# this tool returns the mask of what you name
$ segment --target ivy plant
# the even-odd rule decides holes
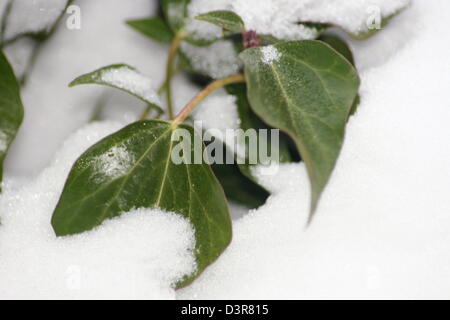
[[[20,87],[12,68],[2,51],[0,49],[0,129],[0,192],[3,173],[3,164],[6,154],[22,123],[24,114],[23,107],[20,96]]]
[[[343,142],[347,120],[355,111],[359,101],[358,91],[360,82],[351,51],[342,39],[324,32],[330,25],[310,21],[297,21],[317,31],[317,40],[290,41],[258,34],[253,30],[248,30],[242,18],[233,12],[221,10],[198,15],[195,19],[223,28],[222,38],[232,42],[242,65],[240,72],[215,80],[198,70],[180,48],[184,42],[206,48],[220,39],[200,39],[189,30],[188,0],[161,0],[162,15],[158,17],[147,17],[125,22],[132,28],[153,40],[169,44],[165,79],[158,91],[146,86],[147,79],[134,68],[124,64],[109,65],[77,77],[70,85],[96,84],[110,86],[126,92],[145,102],[148,106],[139,121],[130,124],[98,142],[81,155],[72,167],[50,222],[58,237],[80,233],[101,225],[104,221],[136,208],[158,208],[181,215],[189,221],[194,229],[196,243],[194,253],[198,267],[192,274],[188,274],[176,284],[177,289],[188,285],[222,254],[232,240],[232,227],[228,206],[230,200],[252,207],[261,206],[269,194],[258,182],[248,161],[231,165],[190,162],[198,150],[203,154],[207,148],[204,143],[197,144],[198,134],[188,121],[193,111],[210,93],[222,88],[235,97],[241,129],[281,129],[279,149],[280,162],[304,161],[311,186],[310,223],[319,205],[319,201],[336,165]],[[17,81],[4,55],[0,54],[0,178],[2,173],[1,164],[22,120],[23,112]],[[185,71],[198,84],[207,84],[179,113],[174,111],[172,99],[172,78],[177,71]],[[181,128],[190,137],[182,143],[187,147],[177,151]],[[176,164],[170,156],[178,151],[183,161]],[[127,83],[131,79],[138,79],[138,83]],[[164,105],[158,98],[164,93]]]

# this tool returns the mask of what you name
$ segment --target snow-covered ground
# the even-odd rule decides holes
[[[356,115],[351,118],[343,150],[312,225],[305,229],[308,210],[309,188],[304,166],[300,164],[283,165],[276,176],[261,176],[261,181],[273,192],[266,205],[234,221],[234,238],[230,247],[193,285],[176,293],[169,285],[192,268],[192,231],[185,220],[156,211],[133,213],[109,222],[95,230],[80,236],[56,239],[49,224],[51,214],[68,171],[75,158],[90,144],[119,127],[122,122],[134,121],[143,105],[115,90],[98,87],[67,88],[67,84],[77,76],[108,64],[122,62],[135,66],[158,83],[162,81],[166,47],[148,41],[121,23],[125,19],[147,16],[153,9],[147,0],[79,0],[83,15],[82,30],[61,29],[43,50],[23,95],[26,112],[26,120],[7,162],[5,191],[0,200],[0,297],[66,297],[181,298],[262,298],[450,298],[450,142],[450,100],[447,93],[450,80],[450,43],[442,32],[450,18],[450,2],[446,0],[415,0],[410,8],[396,18],[376,36],[364,41],[350,40],[362,79],[361,104]],[[84,125],[91,115],[94,101],[106,92],[108,96],[104,119],[120,121],[89,124],[68,139],[52,163],[56,150],[71,132]],[[177,106],[195,93],[180,77],[176,82]],[[21,179],[40,172],[46,166],[45,170],[25,185],[21,185]]]

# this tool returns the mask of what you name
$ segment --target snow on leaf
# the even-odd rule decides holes
[[[263,62],[266,64],[270,64],[275,62],[279,60],[281,56],[281,55],[277,49],[273,46],[266,46],[261,49],[262,57]]]
[[[71,87],[83,84],[98,84],[110,86],[129,93],[147,103],[162,112],[161,106],[161,101],[151,80],[140,73],[134,68],[124,64],[115,64],[98,69],[90,73],[81,76],[77,78],[68,85]]]

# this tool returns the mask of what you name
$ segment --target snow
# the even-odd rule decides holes
[[[97,182],[100,183],[105,180],[115,179],[119,178],[127,173],[133,165],[135,159],[133,155],[129,153],[125,146],[113,146],[107,153],[100,156],[95,160],[94,167],[96,171],[95,177]]]
[[[201,126],[204,130],[208,130],[208,134],[222,140],[231,150],[235,150],[234,145],[238,142],[235,129],[236,130],[240,128],[240,121],[235,96],[227,94],[226,89],[221,88],[209,96],[200,103],[195,110],[193,115],[196,125]],[[237,149],[238,152],[241,149]]]
[[[65,8],[67,1],[63,0],[14,0],[11,11],[7,20],[7,26],[5,32],[5,39],[7,40],[24,33],[37,33],[43,31],[48,31],[61,13]],[[1,1],[7,3],[7,0],[3,0]]]
[[[337,25],[354,34],[368,33],[368,27],[379,18],[385,18],[392,15],[409,4],[410,0],[223,0],[219,1],[201,0],[193,0],[188,9],[190,17],[193,18],[202,13],[220,9],[233,11],[240,15],[248,29],[255,30],[258,34],[271,35],[279,39],[292,40],[313,39],[317,37],[318,32],[316,28],[299,25],[298,22],[305,22],[324,23]],[[207,40],[218,38],[221,34],[219,28],[197,21],[188,25],[188,30]]]
[[[100,139],[122,127],[121,123],[104,122],[91,124],[81,129],[67,140],[50,167],[43,171],[36,179],[21,187],[13,187],[13,183],[7,180],[0,202],[0,299],[20,298],[65,299],[83,298],[94,299],[175,299],[175,292],[172,285],[183,276],[195,270],[195,262],[192,252],[195,243],[193,230],[188,222],[179,215],[163,212],[158,209],[138,209],[106,222],[93,230],[79,235],[57,238],[54,233],[50,224],[51,215],[73,162],[87,148]]]
[[[182,43],[181,48],[182,52],[187,55],[193,65],[194,69],[216,79],[222,78],[231,75],[235,74],[239,71],[242,64],[238,58],[236,50],[232,42],[227,40],[220,40],[207,47],[199,47],[186,43]]]
[[[143,97],[145,100],[157,105],[161,105],[161,101],[157,93],[154,85],[151,79],[128,67],[124,66],[120,68],[115,68],[103,70],[100,76],[101,81],[117,87],[122,88],[140,97]]]
[[[260,49],[263,56],[262,59],[263,63],[267,64],[271,64],[277,61],[281,58],[281,55],[279,51],[273,46],[266,46]]]
[[[450,105],[446,87],[450,81],[448,70],[450,46],[434,31],[443,29],[449,18],[450,4],[447,0],[417,1],[397,19],[410,26],[407,32],[393,24],[365,43],[352,44],[358,64],[363,64],[360,107],[349,123],[345,143],[335,171],[323,196],[316,216],[310,228],[304,230],[308,214],[309,186],[304,166],[300,164],[282,165],[277,176],[260,176],[260,180],[273,192],[266,205],[234,222],[234,239],[229,249],[196,283],[180,292],[179,299],[219,299],[380,298],[425,299],[450,298],[450,256],[448,248],[450,241],[450,196],[449,143],[450,129],[446,122],[450,117]],[[379,57],[366,57],[367,52],[377,45],[380,36],[397,50],[375,51]],[[398,38],[403,38],[401,44],[395,43]],[[414,28],[409,24],[414,20]]]
[[[226,129],[235,129],[239,128],[240,122],[236,102],[236,97],[228,94],[224,89],[219,89],[202,101],[197,107],[194,112],[194,119],[203,122],[204,129],[217,129],[225,132]]]

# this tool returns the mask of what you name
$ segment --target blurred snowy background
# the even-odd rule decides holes
[[[69,30],[65,25],[66,15],[53,36],[42,46],[21,94],[25,108],[25,121],[7,159],[5,170],[5,190],[0,200],[0,298],[22,297],[35,298],[191,298],[295,299],[302,298],[450,298],[450,100],[448,96],[450,81],[450,42],[445,32],[450,15],[450,2],[446,0],[413,0],[411,7],[394,19],[380,33],[367,40],[357,42],[336,29],[351,45],[362,80],[361,105],[348,126],[345,144],[337,166],[323,197],[316,219],[309,229],[304,229],[308,211],[308,184],[303,164],[284,165],[277,176],[260,177],[273,194],[265,205],[234,221],[234,240],[224,255],[191,286],[177,293],[169,286],[194,266],[188,250],[192,247],[192,232],[185,220],[153,210],[127,215],[81,236],[56,240],[48,222],[71,164],[89,146],[100,138],[137,119],[144,106],[135,99],[115,90],[99,87],[68,88],[67,84],[79,75],[109,64],[122,62],[134,66],[158,83],[163,81],[167,47],[150,41],[125,25],[124,20],[152,16],[158,7],[155,0],[76,0],[81,9],[81,30]],[[13,38],[17,33],[34,30],[54,20],[66,4],[63,0],[14,0],[8,24],[2,21],[5,39]],[[4,49],[18,76],[24,73],[33,49],[33,43],[25,38]],[[175,80],[176,105],[180,106],[195,94],[195,88],[181,76]],[[98,103],[106,105],[100,117],[104,122],[87,125]],[[0,0],[0,14],[7,6],[8,0]]]

